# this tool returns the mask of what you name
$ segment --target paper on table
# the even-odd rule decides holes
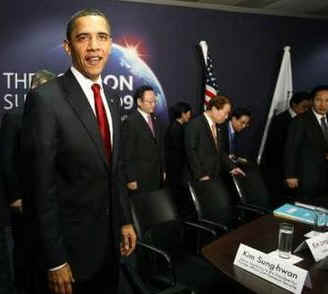
[[[280,258],[278,254],[279,253],[278,250],[275,250],[267,254],[268,255],[272,257],[274,257],[284,261],[285,262],[291,264],[295,264],[303,260],[303,259],[295,255],[291,254],[289,259]]]
[[[305,236],[303,237],[310,238],[320,235],[325,233],[323,232],[311,231],[309,232],[303,235]]]

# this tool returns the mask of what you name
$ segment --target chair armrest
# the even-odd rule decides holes
[[[205,219],[199,219],[199,223],[200,222],[211,225],[225,232],[229,232],[230,231],[229,227],[223,224],[209,220]]]
[[[196,228],[202,231],[205,231],[209,233],[215,237],[217,237],[217,232],[214,230],[200,224],[199,224],[192,222],[188,221],[184,221],[183,223],[188,226]]]
[[[239,203],[241,204],[237,204],[236,207],[240,209],[250,211],[255,213],[261,215],[271,214],[272,212],[272,211],[263,207],[260,207],[255,205],[243,203]]]
[[[160,255],[166,260],[169,265],[172,265],[171,257],[164,251],[151,245],[145,243],[139,240],[137,240],[137,245],[139,245],[139,246],[147,249],[156,253]]]
[[[161,256],[165,259],[168,265],[168,267],[171,272],[173,280],[171,284],[173,286],[177,285],[176,284],[176,276],[174,267],[170,256],[164,251],[151,245],[145,243],[139,240],[137,240],[137,245],[144,248],[156,253]]]

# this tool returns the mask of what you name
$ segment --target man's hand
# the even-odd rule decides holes
[[[132,181],[134,182],[129,182],[127,185],[127,186],[129,190],[137,190],[138,188],[138,186],[137,181]]]
[[[199,181],[205,181],[210,180],[210,177],[208,176],[204,176],[200,178]]]
[[[122,239],[120,251],[122,256],[129,256],[134,250],[136,246],[136,238],[137,240],[136,234],[132,225],[130,224],[129,224],[121,227],[121,233]]]
[[[63,267],[57,270],[52,271],[48,271],[48,279],[49,287],[51,291],[51,293],[56,294],[72,294],[72,285],[75,281],[72,274],[69,264],[66,263]]]
[[[10,206],[12,208],[21,213],[23,212],[23,200],[21,199],[17,199],[17,200],[11,203]]]
[[[231,174],[237,176],[237,175],[246,176],[245,172],[241,169],[237,167],[237,168],[232,169],[230,172]]]
[[[287,178],[286,180],[287,184],[290,189],[295,189],[299,187],[299,182],[298,178]]]

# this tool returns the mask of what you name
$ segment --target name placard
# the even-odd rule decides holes
[[[234,265],[242,268],[247,271],[252,273],[257,276],[266,280],[293,293],[300,294],[302,291],[304,285],[305,285],[311,288],[311,284],[310,277],[307,271],[298,267],[288,263],[278,258],[271,257],[264,253],[243,244],[240,244],[234,261]]]
[[[309,248],[312,254],[315,261],[317,262],[323,259],[328,256],[328,232],[308,239],[302,242],[293,252],[297,252],[307,247]]]

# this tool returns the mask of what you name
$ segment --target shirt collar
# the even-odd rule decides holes
[[[312,110],[315,116],[320,123],[322,117],[326,118],[326,115],[322,115],[317,113],[312,106]]]
[[[234,134],[235,132],[234,128],[233,128],[231,120],[229,120],[228,124],[230,131],[231,134]]]
[[[73,74],[79,83],[85,93],[86,92],[90,91],[91,87],[94,83],[96,83],[100,85],[101,90],[103,90],[103,88],[101,76],[100,75],[96,81],[93,81],[86,77],[81,73],[73,66],[70,67],[72,68],[70,68]]]
[[[292,118],[296,117],[297,115],[295,111],[291,108],[288,109],[290,115],[291,115]]]
[[[148,118],[150,114],[145,112],[141,109],[138,107],[137,109],[139,112],[148,123]]]
[[[212,129],[213,125],[215,126],[216,125],[205,111],[204,114],[204,115],[207,120],[208,123],[211,129]]]

